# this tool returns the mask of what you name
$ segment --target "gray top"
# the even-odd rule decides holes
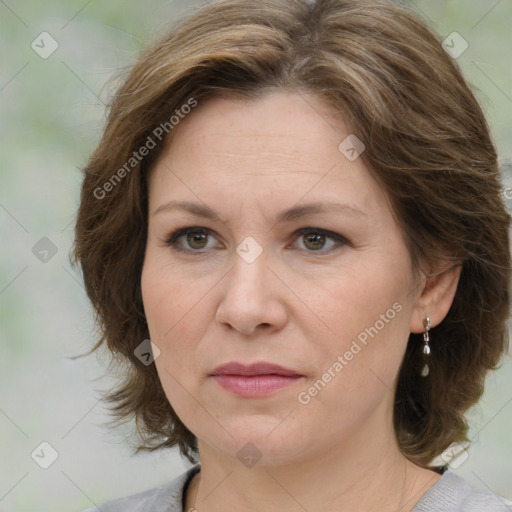
[[[424,495],[411,512],[512,512],[512,501],[504,499],[488,490],[473,490],[466,481],[449,470],[444,472],[442,476]],[[200,469],[199,463],[186,471],[165,485],[126,497],[112,500],[87,509],[81,512],[188,512],[183,509],[183,500],[184,490],[193,477]]]

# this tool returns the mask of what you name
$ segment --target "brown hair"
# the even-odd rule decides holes
[[[101,140],[85,168],[77,221],[74,257],[81,264],[87,293],[94,307],[102,335],[91,351],[105,344],[126,365],[119,388],[106,395],[118,420],[135,419],[140,442],[137,451],[179,446],[181,453],[194,462],[198,440],[182,423],[166,399],[154,365],[144,365],[133,351],[149,334],[142,303],[140,279],[147,233],[147,174],[173,129],[170,118],[184,112],[181,107],[219,94],[254,99],[274,87],[317,95],[341,114],[367,148],[361,157],[388,195],[396,218],[401,223],[414,267],[449,257],[463,266],[454,302],[444,321],[431,331],[433,350],[428,379],[420,377],[421,347],[419,335],[411,334],[399,375],[394,413],[395,432],[403,454],[423,467],[452,443],[466,441],[468,427],[463,415],[482,395],[486,371],[496,368],[508,344],[506,322],[509,312],[510,255],[508,234],[509,216],[503,205],[496,154],[482,110],[457,66],[422,19],[410,10],[384,0],[320,0],[314,3],[298,0],[222,0],[210,3],[186,18],[140,56],[114,97]],[[142,158],[140,149],[163,130],[166,136]]]

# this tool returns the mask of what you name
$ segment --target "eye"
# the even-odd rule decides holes
[[[164,245],[171,247],[175,250],[185,252],[199,252],[204,249],[210,249],[221,246],[213,244],[208,245],[209,237],[215,240],[210,229],[198,226],[189,226],[176,229],[173,233],[164,240]],[[301,229],[294,233],[294,242],[301,241],[303,246],[299,249],[309,252],[316,252],[322,254],[330,252],[338,247],[351,244],[346,238],[336,233],[318,228],[307,227]],[[331,241],[328,248],[325,250],[326,242]]]
[[[302,228],[294,234],[297,236],[296,241],[302,241],[306,251],[311,252],[320,252],[324,253],[329,252],[337,247],[349,244],[348,240],[342,236],[336,233],[317,228],[307,227],[309,228]],[[326,241],[330,239],[332,243],[331,243],[329,248],[325,250]]]
[[[208,239],[212,232],[207,228],[196,226],[190,226],[188,227],[180,228],[174,231],[164,242],[166,246],[169,246],[179,251],[188,251],[197,252],[202,249],[210,249],[214,247],[207,245]]]

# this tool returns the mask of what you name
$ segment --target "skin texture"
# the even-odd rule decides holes
[[[385,193],[374,180],[360,157],[350,162],[337,147],[350,133],[342,118],[317,97],[296,92],[273,89],[254,102],[218,97],[204,101],[174,129],[173,135],[151,172],[149,183],[149,230],[142,276],[143,301],[152,341],[161,351],[155,363],[167,397],[183,423],[198,437],[201,469],[188,488],[185,507],[204,512],[225,510],[266,511],[335,510],[408,511],[439,478],[437,473],[417,467],[402,456],[394,436],[392,416],[396,379],[410,332],[422,333],[426,314],[434,327],[443,320],[453,300],[460,269],[436,268],[433,276],[413,272],[402,232],[393,218]],[[223,389],[209,374],[216,366],[231,361],[246,363],[269,361],[295,370],[304,376],[291,386],[264,398],[238,397]],[[351,206],[361,213],[348,210],[315,214],[277,223],[276,214],[288,208],[326,200]],[[172,200],[194,202],[217,212],[221,220],[208,219],[177,209],[157,209]],[[186,253],[165,245],[165,240],[177,227],[197,226],[211,230],[204,238],[184,235],[175,243]],[[263,252],[249,264],[235,249],[249,236],[255,239]],[[331,380],[305,405],[297,400],[331,367]],[[373,325],[378,331],[348,360],[344,355],[358,335]],[[261,457],[251,468],[236,454],[249,442],[257,448],[244,448]],[[334,231],[348,240],[339,244],[314,229]],[[321,237],[319,242],[295,232],[306,227]],[[386,322],[375,323],[394,305],[398,312]],[[332,376],[339,355],[347,363]]]

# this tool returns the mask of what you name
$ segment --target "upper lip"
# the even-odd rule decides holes
[[[229,363],[221,365],[214,369],[210,375],[236,375],[245,376],[266,375],[270,374],[288,376],[301,376],[303,375],[294,370],[286,368],[282,366],[267,362],[259,362],[247,365],[237,362],[229,362]]]

